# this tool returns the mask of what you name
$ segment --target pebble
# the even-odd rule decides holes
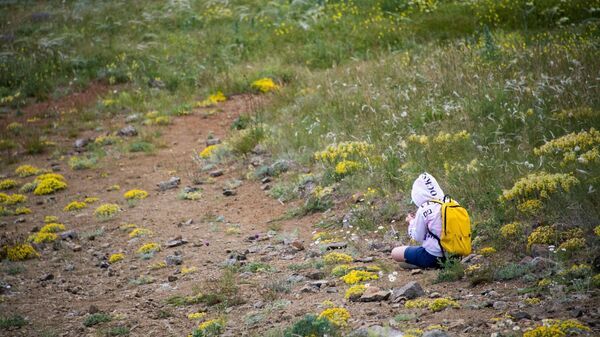
[[[493,308],[497,310],[504,310],[508,307],[508,303],[504,301],[497,301],[492,304]]]
[[[214,177],[218,177],[224,175],[223,170],[215,170],[210,172],[209,171],[209,176]]]
[[[165,259],[165,261],[168,266],[181,265],[183,262],[183,258],[179,255],[168,255]]]
[[[170,177],[168,180],[160,182],[157,185],[159,190],[161,191],[165,191],[171,189],[177,188],[181,182],[181,178],[173,176],[175,177]]]
[[[223,195],[226,196],[233,196],[237,194],[238,193],[234,190],[226,189],[223,190]]]
[[[414,281],[412,281],[401,287],[393,289],[391,299],[392,303],[397,303],[403,300],[407,300],[414,299],[421,296],[425,295],[424,291],[419,283]]]
[[[138,133],[135,127],[131,125],[128,125],[118,131],[117,134],[118,136],[125,137],[129,137],[136,136]]]

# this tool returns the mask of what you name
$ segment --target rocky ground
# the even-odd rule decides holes
[[[91,170],[73,171],[63,160],[50,160],[47,155],[24,158],[20,163],[4,168],[2,174],[12,178],[15,166],[25,163],[51,169],[65,176],[69,188],[50,196],[28,195],[27,206],[33,210],[32,214],[0,217],[3,238],[25,237],[41,227],[45,216],[56,215],[69,231],[58,242],[38,246],[40,258],[19,262],[2,261],[0,314],[5,317],[16,313],[27,320],[25,326],[0,330],[2,336],[94,336],[128,334],[132,336],[185,336],[198,326],[198,320],[187,318],[190,313],[205,312],[207,318],[226,317],[225,336],[253,336],[278,326],[285,328],[307,313],[318,313],[328,306],[345,307],[351,314],[347,331],[365,332],[367,327],[381,336],[398,336],[412,329],[426,330],[425,336],[518,336],[524,330],[538,325],[546,318],[576,318],[597,330],[599,313],[597,299],[586,293],[550,293],[532,301],[522,281],[494,282],[473,286],[467,281],[434,283],[438,271],[401,269],[387,257],[394,242],[385,238],[386,227],[375,233],[353,233],[348,227],[335,229],[336,241],[316,244],[313,237],[321,220],[341,219],[347,202],[341,202],[332,210],[303,217],[285,216],[302,201],[283,203],[268,196],[266,192],[279,178],[247,179],[248,167],[274,164],[269,155],[257,149],[249,158],[230,161],[202,170],[192,155],[204,148],[209,137],[226,139],[232,123],[240,114],[247,113],[260,102],[252,96],[236,96],[221,104],[217,114],[206,114],[200,109],[189,115],[175,118],[172,124],[162,128],[161,146],[153,155],[111,153]],[[330,251],[350,253],[355,259],[354,264],[365,268],[378,267],[379,279],[371,281],[367,292],[351,301],[344,298],[347,286],[319,261]],[[447,298],[455,300],[460,307],[439,310],[405,308],[405,300]],[[97,220],[92,211],[102,203],[118,203],[123,211],[110,220]],[[71,201],[96,196],[99,200],[78,212],[64,212],[63,208]],[[124,200],[123,193],[131,189],[143,189],[150,195],[131,206]],[[162,249],[147,260],[135,252],[142,245],[151,242],[159,243]],[[531,265],[533,271],[545,268],[552,261],[535,256],[521,262]],[[126,223],[150,230],[145,236],[130,238]],[[198,293],[215,295],[216,301],[180,302]],[[108,314],[110,321],[90,325],[88,317],[100,313]],[[182,200],[182,192],[199,192],[197,200]],[[116,253],[124,253],[125,259],[110,264],[107,258]],[[483,256],[473,256],[463,262],[467,265],[483,262]],[[127,121],[122,119],[109,122],[125,128]],[[90,132],[82,136],[93,138],[100,135]],[[373,326],[390,326],[387,330]],[[73,143],[66,138],[58,141]]]

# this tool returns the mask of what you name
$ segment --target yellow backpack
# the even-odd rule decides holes
[[[435,199],[430,201],[441,204],[442,226],[441,237],[438,237],[428,230],[431,235],[438,240],[444,256],[448,253],[457,255],[466,256],[471,253],[471,226],[468,211],[449,196],[444,196],[443,201]]]

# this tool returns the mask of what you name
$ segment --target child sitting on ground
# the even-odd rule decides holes
[[[394,260],[411,264],[406,267],[434,268],[441,268],[444,256],[438,240],[441,236],[442,227],[441,204],[430,200],[443,200],[445,194],[434,177],[427,173],[423,173],[414,181],[411,194],[413,203],[418,207],[416,216],[409,213],[406,218],[408,225],[408,233],[411,238],[423,245],[419,246],[400,246],[393,249],[390,255]],[[437,238],[430,234],[433,233]]]

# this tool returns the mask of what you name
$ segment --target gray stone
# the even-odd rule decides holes
[[[548,257],[550,252],[549,251],[548,245],[544,244],[532,244],[530,249],[532,257]]]
[[[180,236],[166,242],[165,246],[169,248],[180,246],[189,242],[181,238],[181,236]]]
[[[376,325],[371,327],[361,328],[354,331],[347,335],[347,337],[400,337],[404,336],[402,332],[389,327],[384,327]]]
[[[450,336],[446,331],[435,329],[427,331],[421,336],[424,337],[450,337]]]
[[[306,281],[307,279],[305,276],[297,274],[291,274],[286,280],[286,282],[291,283],[298,283]]]
[[[383,290],[379,288],[374,286],[369,286],[365,291],[360,297],[357,301],[362,302],[378,302],[386,300],[390,297],[390,291],[388,290]]]
[[[172,177],[168,179],[168,180],[160,182],[157,185],[160,191],[163,191],[175,188],[180,184],[181,180],[179,177]]]
[[[84,148],[89,144],[90,140],[89,138],[78,138],[74,143],[74,147],[76,151],[80,152],[86,149]]]
[[[461,260],[461,264],[471,265],[474,264],[482,263],[484,259],[485,258],[481,255],[475,254],[471,254]]]
[[[309,271],[306,275],[307,279],[318,280],[322,279],[326,276],[324,272],[319,270],[315,270],[313,271]]]
[[[221,142],[222,141],[218,138],[208,138],[206,141],[206,145],[208,146],[220,144]]]
[[[407,300],[414,299],[421,296],[426,295],[419,283],[414,281],[411,281],[402,287],[393,289],[391,298],[393,303],[401,302],[399,301],[403,300]]]
[[[125,137],[132,137],[137,135],[138,133],[138,132],[135,127],[131,125],[128,125],[118,131],[117,134],[118,136]]]
[[[533,258],[529,263],[529,265],[534,271],[538,272],[547,270],[550,268],[554,267],[556,264],[556,262],[546,258],[538,256],[538,257]]]
[[[125,119],[125,122],[128,123],[134,122],[140,119],[140,114],[136,113],[128,115]]]
[[[514,319],[516,321],[523,320],[521,319],[526,319],[531,320],[532,318],[530,314],[526,312],[522,311],[517,311],[519,312],[515,312],[511,313],[511,315]]]
[[[165,258],[165,261],[168,266],[181,265],[183,262],[183,258],[179,255],[170,255]]]
[[[497,310],[504,310],[508,307],[508,303],[504,301],[497,301],[493,303],[493,308]]]
[[[74,230],[69,230],[59,233],[59,237],[60,236],[62,240],[68,240],[66,239],[74,240],[78,238],[78,233]]]
[[[343,242],[334,242],[323,245],[323,248],[326,250],[342,249],[347,247],[347,242],[341,241]]]
[[[217,170],[216,170],[209,172],[209,175],[212,177],[218,177],[223,175],[224,174],[223,170],[219,170],[221,169]]]
[[[223,191],[223,195],[226,196],[234,196],[238,193],[234,190],[228,189],[224,189]]]
[[[311,284],[306,284],[299,290],[301,294],[302,293],[317,293],[319,290],[319,288],[309,285]]]
[[[355,262],[368,263],[370,263],[374,261],[374,257],[365,257],[361,258],[357,258],[353,261]]]

